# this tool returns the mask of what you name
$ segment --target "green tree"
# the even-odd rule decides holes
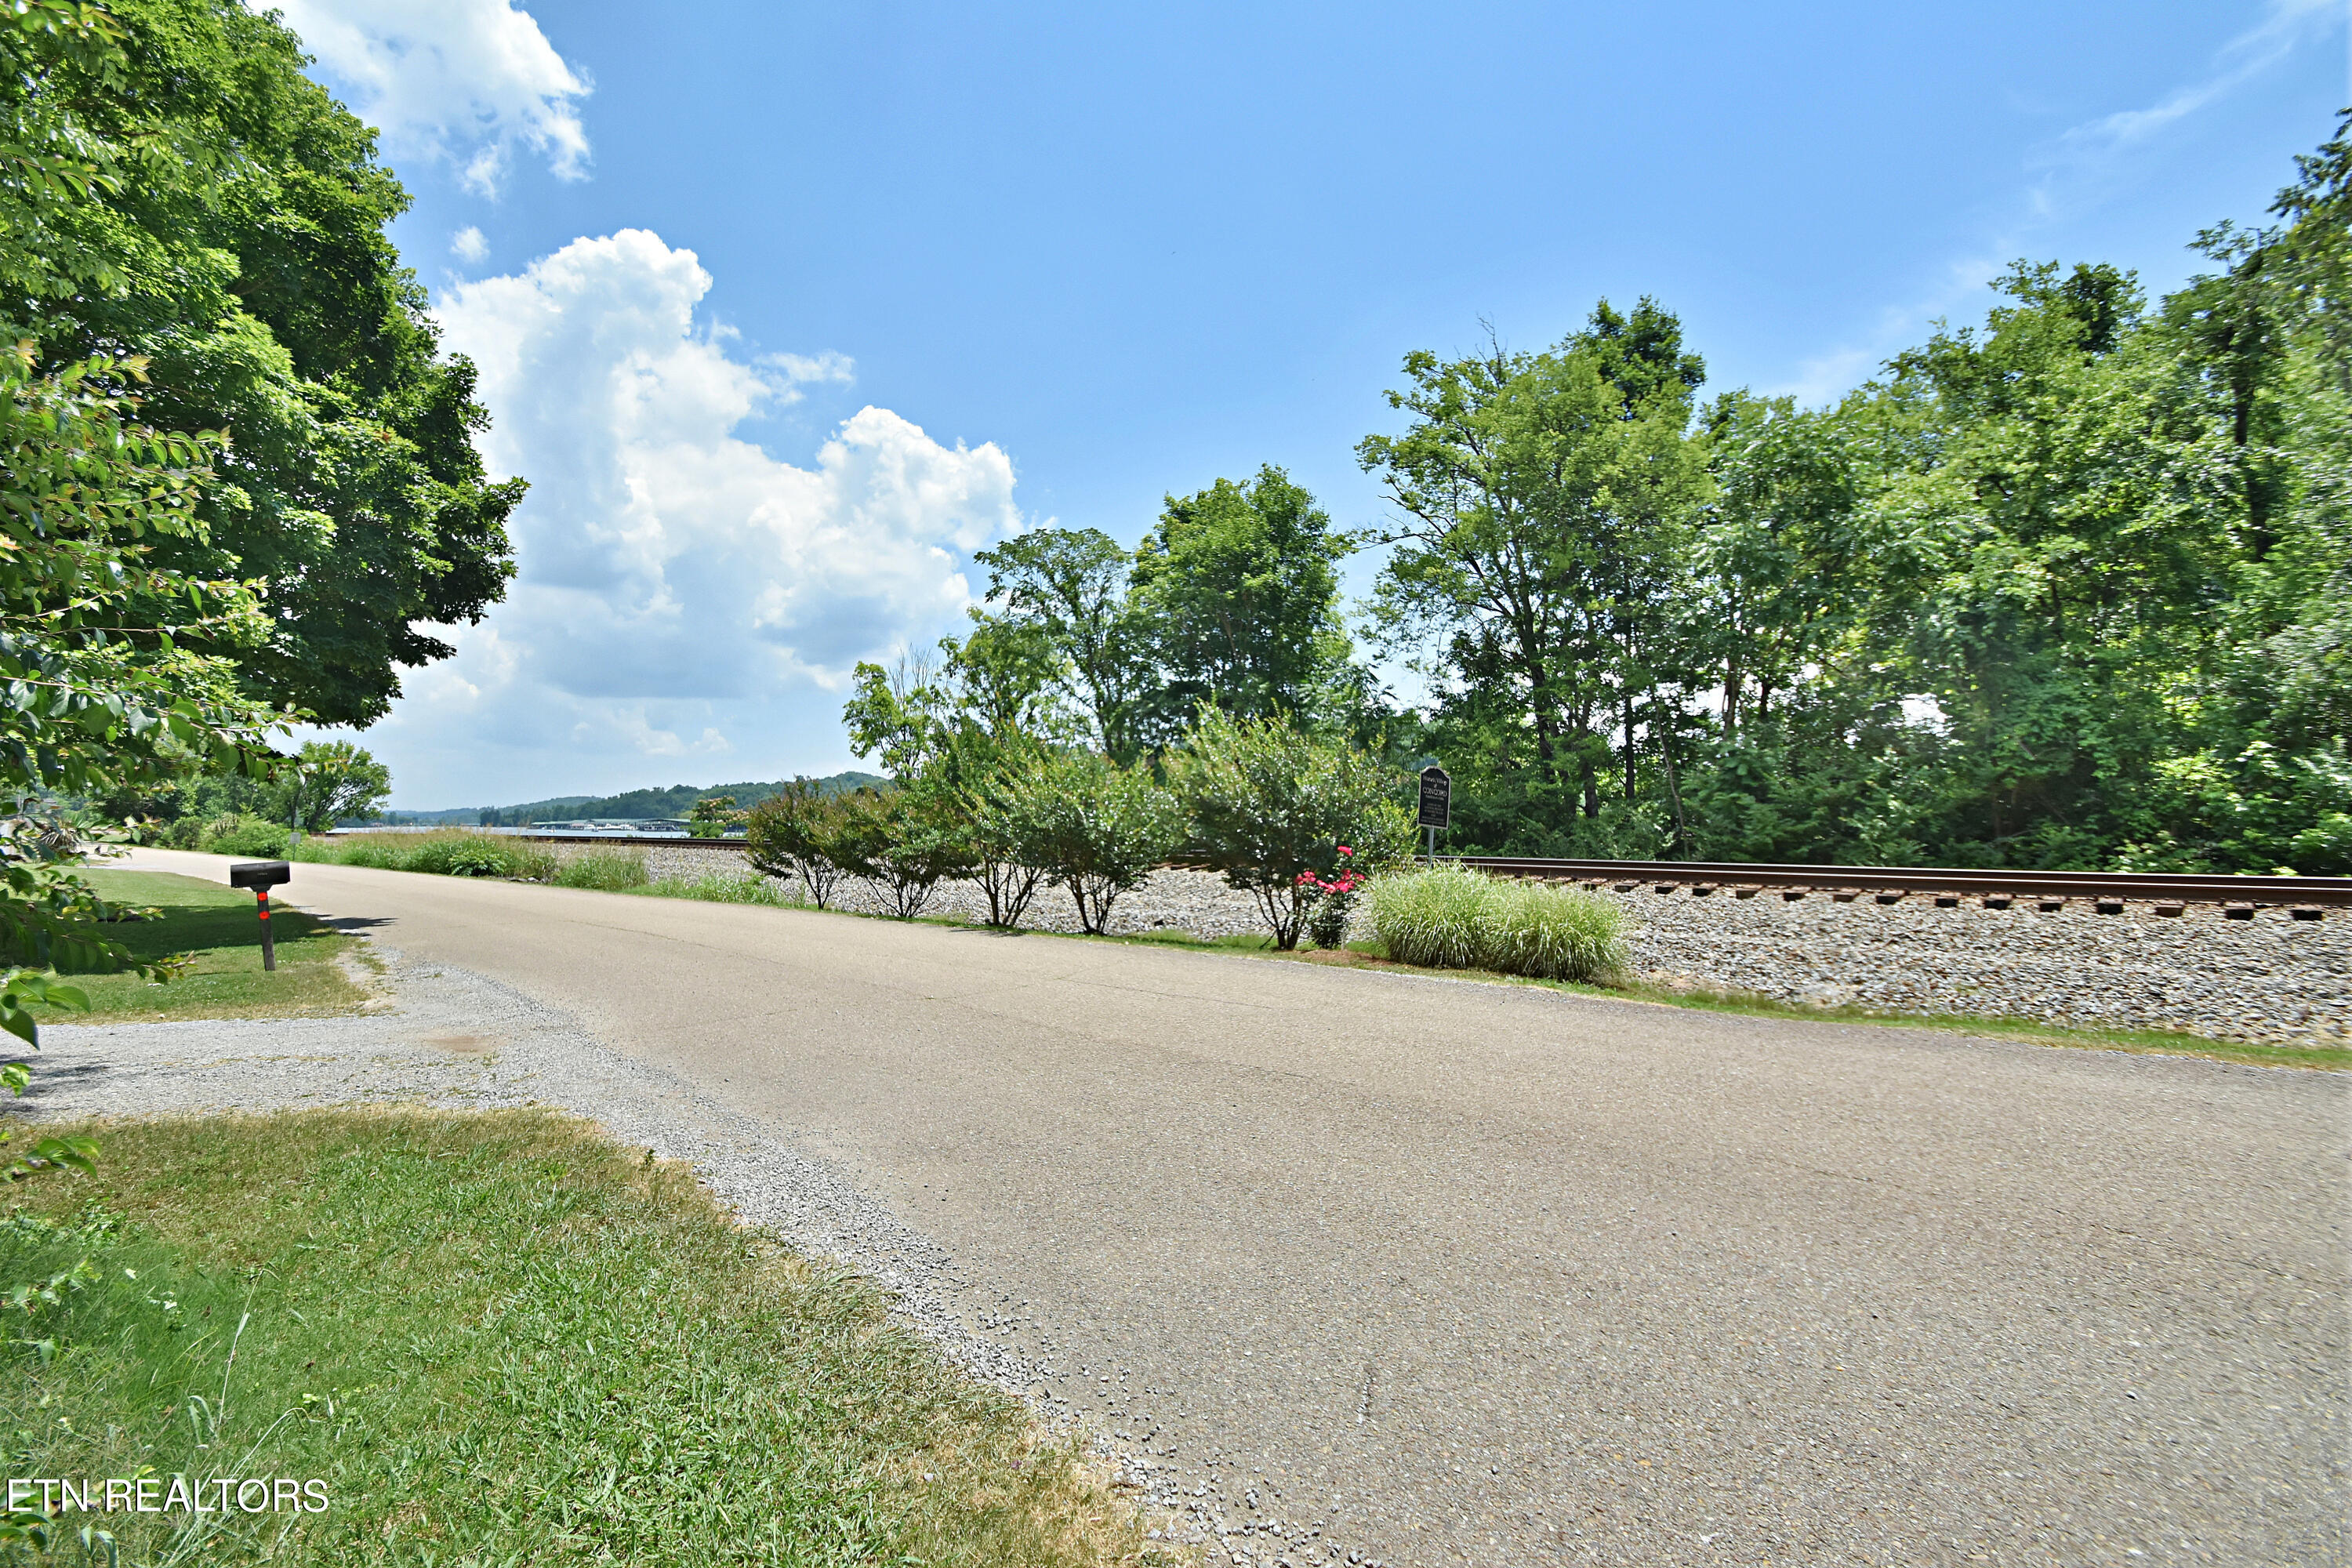
[[[278,784],[284,805],[278,817],[310,832],[325,832],[342,820],[372,818],[391,792],[389,768],[351,742],[306,742],[292,763],[278,770]]]
[[[382,715],[399,689],[398,671],[452,651],[431,627],[475,620],[501,595],[512,567],[503,523],[523,486],[488,483],[472,440],[484,423],[467,362],[440,358],[424,290],[400,261],[386,232],[408,196],[375,155],[373,134],[306,77],[298,39],[276,20],[229,0],[114,0],[107,6],[26,0],[0,29],[0,313],[51,371],[97,353],[145,355],[150,381],[140,417],[159,431],[235,430],[198,509],[205,529],[157,541],[155,561],[201,579],[267,580],[272,608],[258,642],[194,626],[183,646],[231,655],[246,691],[330,723],[364,724]]]
[[[1094,744],[1124,765],[1144,752],[1144,715],[1158,685],[1147,640],[1128,602],[1129,553],[1107,535],[1094,530],[1040,529],[974,555],[974,561],[989,571],[987,598],[1000,607],[982,622],[1011,637],[1026,637],[1050,654],[1055,678],[1091,729]]]
[[[1040,882],[1041,869],[1018,858],[1018,846],[1000,831],[1003,816],[995,808],[1009,784],[1052,745],[1076,740],[1083,728],[1058,679],[1066,666],[1045,628],[1033,622],[976,614],[967,637],[941,639],[939,660],[907,658],[890,670],[873,663],[859,664],[843,720],[858,755],[877,754],[920,803],[919,822],[938,838],[938,855],[956,848],[951,875],[969,875],[979,883],[989,905],[989,925],[1016,926]]]
[[[2113,269],[2020,265],[1996,285],[2006,298],[1981,331],[1945,331],[1895,361],[1881,399],[1902,405],[1922,433],[1872,499],[1881,565],[1873,651],[1906,689],[1934,699],[1948,764],[1923,826],[1951,856],[1994,863],[2097,864],[2116,841],[2146,830],[2134,802],[2179,742],[2176,696],[2211,666],[2216,610],[2227,601],[2238,547],[2226,431],[2182,384],[2179,360],[2144,322],[2137,289]]]
[[[1703,670],[1699,679],[1720,689],[1720,728],[1727,742],[1736,742],[1745,717],[1769,717],[1774,700],[1837,654],[1859,624],[1868,601],[1871,557],[1877,544],[1861,512],[1867,459],[1851,423],[1832,411],[1801,411],[1790,398],[1759,398],[1742,390],[1718,398],[1706,412],[1714,495],[1694,539],[1696,568],[1679,639]]]
[[[1381,478],[1398,516],[1375,603],[1390,647],[1422,652],[1421,667],[1445,685],[1440,717],[1476,748],[1472,772],[1490,779],[1524,771],[1517,785],[1538,818],[1601,815],[1601,777],[1615,742],[1630,797],[1634,772],[1634,703],[1656,689],[1659,668],[1680,656],[1667,642],[1696,512],[1709,494],[1703,437],[1690,429],[1697,359],[1683,352],[1675,319],[1647,300],[1628,319],[1601,303],[1584,330],[1547,353],[1487,352],[1449,362],[1419,351],[1404,361],[1409,388],[1388,396],[1412,421],[1402,435],[1368,437],[1359,447],[1360,462]]]
[[[703,838],[719,838],[725,837],[730,827],[745,820],[747,814],[737,809],[736,797],[730,795],[704,795],[696,801],[689,816],[689,831],[693,837]]]
[[[1160,674],[1150,700],[1150,727],[1162,744],[1181,731],[1202,702],[1244,717],[1320,711],[1325,692],[1346,684],[1351,648],[1339,615],[1339,566],[1356,546],[1354,538],[1333,528],[1328,514],[1280,468],[1268,465],[1244,484],[1223,479],[1189,497],[1168,496],[1160,520],[1134,554],[1128,611]]]
[[[1192,843],[1232,886],[1253,895],[1279,951],[1294,950],[1319,894],[1307,878],[1331,879],[1346,868],[1369,874],[1410,857],[1415,827],[1398,799],[1403,781],[1356,747],[1305,734],[1283,714],[1239,719],[1203,702],[1183,747],[1170,758],[1171,783],[1189,819]]]
[[[80,1004],[79,992],[53,984],[40,972],[67,961],[87,969],[131,967],[126,949],[102,936],[103,906],[62,858],[63,841],[38,820],[45,803],[61,795],[97,796],[163,784],[196,758],[223,770],[266,772],[273,715],[240,696],[226,660],[189,647],[197,639],[216,644],[262,636],[263,604],[248,584],[195,579],[156,563],[161,542],[201,538],[205,525],[198,501],[215,441],[154,431],[141,425],[129,386],[143,373],[143,362],[97,358],[44,375],[28,343],[0,358],[0,1027],[37,1047],[37,1006]],[[6,1167],[11,1176],[45,1165],[87,1163],[90,1148],[43,1139]],[[0,1083],[19,1093],[29,1079],[21,1063],[0,1068]]]

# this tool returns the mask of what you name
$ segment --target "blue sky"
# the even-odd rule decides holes
[[[1394,424],[1381,395],[1411,349],[1555,341],[1600,299],[1654,295],[1679,313],[1717,392],[1741,384],[1826,400],[1945,317],[1980,315],[1986,279],[2015,257],[2114,261],[2161,292],[2195,268],[2186,242],[2217,219],[2253,220],[2349,98],[2345,4],[2315,3],[1327,6],[650,5],[577,0],[293,0],[283,6],[330,86],[375,124],[416,202],[396,237],[433,291],[449,344],[482,361],[493,466],[527,475],[516,594],[366,736],[412,809],[851,766],[837,715],[849,666],[954,630],[979,581],[968,556],[1013,530],[1057,521],[1137,539],[1167,493],[1281,463],[1349,526],[1378,521],[1381,497],[1351,457],[1361,436]]]

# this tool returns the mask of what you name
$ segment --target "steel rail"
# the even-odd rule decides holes
[[[1622,861],[1462,856],[1457,862],[1501,876],[1612,884],[1869,893],[1918,893],[2163,903],[2197,902],[2275,907],[2352,907],[2352,878],[2248,876],[1751,863]]]

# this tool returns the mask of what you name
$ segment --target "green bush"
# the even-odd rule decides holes
[[[1203,705],[1181,752],[1170,759],[1171,780],[1188,813],[1193,849],[1223,874],[1229,885],[1253,894],[1279,950],[1292,950],[1323,894],[1312,879],[1333,879],[1344,870],[1370,873],[1410,855],[1414,829],[1399,800],[1404,781],[1358,749],[1303,733],[1284,715],[1241,721]]]
[[[373,868],[404,869],[405,849],[393,835],[351,839],[311,840],[299,847],[299,858]]]
[[[283,858],[288,854],[289,827],[244,814],[229,814],[215,819],[204,827],[197,844],[204,851],[219,854],[260,858]]]
[[[629,890],[646,886],[648,879],[643,852],[593,850],[562,863],[554,879],[558,885],[570,888],[613,891]]]
[[[422,837],[399,868],[409,871],[452,876],[499,877],[510,875],[512,861],[503,844],[474,835],[434,835]]]
[[[814,782],[803,777],[796,780],[752,809],[747,822],[748,858],[752,868],[769,877],[798,879],[814,908],[826,909],[843,870],[844,836],[856,830],[844,797],[822,795]]]
[[[1004,836],[1006,822],[1000,808],[1008,790],[1045,755],[1041,743],[1025,735],[994,736],[968,730],[957,735],[938,767],[949,783],[950,801],[974,860],[971,874],[989,905],[986,924],[1000,929],[1016,929],[1045,875],[1039,868],[1021,862],[1017,846]]]
[[[1013,861],[1038,868],[1049,880],[1072,891],[1083,931],[1099,934],[1106,930],[1112,905],[1119,894],[1139,885],[1170,855],[1181,837],[1181,812],[1173,796],[1139,770],[1124,769],[1100,754],[1072,750],[1043,758],[988,807],[987,834],[1008,847]]]
[[[1535,977],[1591,983],[1611,979],[1626,965],[1625,915],[1614,903],[1594,893],[1533,884],[1505,882],[1456,865],[1384,877],[1371,884],[1373,930],[1390,957],[1402,963],[1439,968],[1482,968]]]
[[[835,866],[865,880],[895,917],[908,920],[920,915],[939,880],[967,876],[976,868],[969,825],[945,791],[921,786],[880,792],[861,789],[845,799],[826,856]]]

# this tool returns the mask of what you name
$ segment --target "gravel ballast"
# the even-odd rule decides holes
[[[1729,989],[1805,1005],[2025,1020],[2073,1027],[2186,1031],[2213,1038],[2277,1046],[2352,1044],[2352,910],[2328,910],[2320,920],[2294,920],[2283,909],[2260,910],[2249,920],[2225,920],[2219,904],[2192,904],[2171,919],[2137,903],[2119,915],[2098,914],[2083,900],[2045,913],[2025,900],[2006,910],[1937,907],[1926,897],[1882,906],[1867,895],[1844,903],[1819,892],[1791,902],[1769,890],[1759,897],[1658,895],[1647,889],[1604,893],[1631,915],[1633,967],[1642,978],[1675,985]],[[1264,930],[1255,900],[1208,871],[1167,869],[1118,900],[1109,926],[1118,935],[1180,931],[1208,939]],[[748,864],[738,850],[660,846],[645,850],[649,875],[659,878],[743,873]],[[1075,931],[1078,924],[1066,891],[1041,886],[1023,922],[1035,929]],[[981,919],[987,904],[974,883],[942,884],[929,912]],[[869,888],[845,878],[833,901],[846,910],[881,912]]]

